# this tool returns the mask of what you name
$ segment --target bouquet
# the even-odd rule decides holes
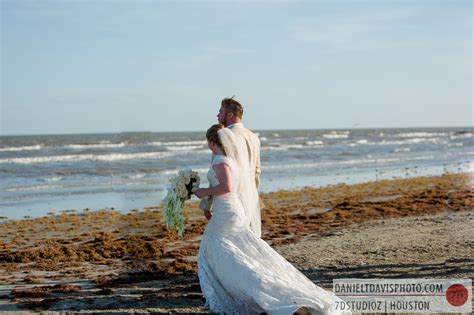
[[[167,189],[167,194],[163,201],[164,205],[163,214],[167,228],[174,228],[181,237],[184,233],[185,228],[184,223],[184,218],[182,209],[185,201],[190,199],[192,194],[199,188],[200,178],[197,172],[189,169],[180,170],[177,175],[173,177],[169,180],[171,185]]]

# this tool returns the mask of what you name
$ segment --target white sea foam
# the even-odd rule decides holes
[[[365,139],[361,139],[359,140],[358,140],[354,143],[349,143],[348,145],[352,147],[359,145],[361,145],[370,144],[371,142],[369,144],[369,141]]]
[[[366,139],[360,139],[355,142],[349,143],[348,146],[353,147],[363,144],[362,145],[368,144],[366,145],[371,145],[377,143],[375,142],[370,142]]]
[[[145,174],[137,174],[135,175],[131,175],[127,176],[127,178],[132,179],[140,179],[145,177],[147,175]]]
[[[267,144],[266,145],[261,147],[261,150],[280,151],[285,151],[291,149],[304,149],[313,147],[314,148],[320,148],[324,147],[324,143],[325,142],[316,140],[314,141],[306,141],[303,143],[283,144],[276,142],[271,143]]]
[[[264,146],[260,149],[263,151],[285,151],[291,149],[300,149],[309,147],[304,145],[305,144],[271,144],[268,146]]]
[[[322,141],[315,140],[317,141],[307,141],[306,140],[305,145],[310,146],[317,146],[319,147],[324,145],[324,142]]]
[[[209,170],[209,168],[196,168],[192,170],[199,172],[197,173],[203,173],[207,174],[207,173]]]
[[[50,177],[52,178],[48,178],[42,179],[42,181],[47,182],[53,182],[60,181],[64,178],[62,177]]]
[[[413,138],[409,139],[400,141],[387,141],[383,140],[382,142],[375,142],[372,144],[379,145],[401,145],[408,144],[427,143],[431,143],[436,144],[439,142],[439,138]]]
[[[307,147],[303,144],[284,144],[286,145],[281,145],[280,148],[287,149],[301,149]]]
[[[163,144],[163,142],[159,141],[156,141],[152,142],[146,143],[147,145],[158,146],[162,146]]]
[[[173,151],[187,151],[191,150],[202,149],[203,147],[203,145],[190,145],[186,146],[173,146],[167,147],[168,150]]]
[[[328,134],[325,134],[321,135],[325,138],[330,139],[343,139],[348,138],[350,132],[348,131],[343,131],[339,132],[333,131],[332,132]]]
[[[412,150],[409,148],[397,148],[393,151],[396,152],[409,152]]]
[[[7,188],[3,191],[10,192],[17,192],[26,191],[45,190],[56,189],[60,189],[64,187],[63,185],[37,185],[35,186],[15,187],[11,188]]]
[[[28,146],[16,147],[8,147],[0,148],[0,152],[15,152],[24,151],[39,150],[43,148],[44,146],[39,144],[39,145]]]
[[[141,186],[145,184],[141,182],[126,182],[128,183],[124,183],[121,185],[130,186]]]
[[[151,159],[165,157],[173,155],[173,152],[148,152],[144,153],[132,153],[95,155],[91,154],[77,155],[65,155],[51,156],[37,157],[0,159],[0,164],[29,164],[46,163],[69,162],[74,162],[90,160],[91,161],[104,161],[109,162],[125,160],[144,159]]]
[[[158,145],[175,146],[180,146],[199,145],[205,145],[207,141],[203,140],[193,140],[191,141],[177,141],[163,142],[157,141],[159,142],[151,142],[150,144]]]
[[[471,138],[473,135],[473,133],[463,133],[459,134],[451,135],[450,138],[451,140],[462,139]]]
[[[334,161],[310,163],[306,163],[271,165],[262,165],[262,169],[271,169],[275,170],[282,169],[299,169],[314,168],[326,166],[342,166],[347,165],[370,164],[384,164],[394,162],[398,162],[402,161],[404,162],[424,160],[430,160],[436,157],[432,155],[427,156],[423,156],[403,158],[375,158],[361,159],[357,159],[342,161]]]
[[[352,147],[368,145],[371,146],[400,146],[413,144],[426,143],[439,144],[440,140],[439,138],[409,138],[402,140],[385,140],[374,142],[376,141],[369,141],[366,139],[361,139],[351,143],[346,143],[347,146]],[[290,144],[270,143],[264,146],[262,146],[262,150],[284,151],[287,150],[292,149],[311,148],[309,147],[319,148],[324,147],[324,141],[307,141],[302,144]]]
[[[78,149],[88,149],[107,148],[120,148],[125,146],[127,144],[123,142],[119,143],[115,143],[117,144],[109,143],[87,144],[72,144],[64,146],[65,148]]]
[[[139,181],[141,182],[113,181],[105,181],[99,182],[100,181],[95,181],[86,186],[81,182],[70,183],[62,185],[34,185],[28,186],[8,187],[2,191],[9,192],[14,192],[18,193],[32,191],[61,190],[66,190],[70,191],[72,189],[81,189],[86,187],[92,190],[99,189],[103,190],[103,187],[108,188],[116,188],[122,186],[135,186],[155,184],[153,182]]]
[[[399,140],[384,140],[376,142],[371,141],[363,140],[356,141],[355,143],[349,143],[348,145],[352,147],[360,145],[377,145],[381,146],[386,145],[397,145],[399,146],[411,144],[425,143],[429,143],[438,144],[440,139],[438,138],[411,138],[413,139]]]
[[[400,133],[395,135],[396,137],[405,138],[413,138],[438,137],[448,135],[445,133],[439,133],[421,132],[410,132],[408,133]]]
[[[162,173],[163,175],[168,176],[177,174],[179,170],[177,169],[171,169],[167,170],[164,170]],[[202,176],[203,172],[205,174],[209,171],[209,167],[205,168],[191,168],[192,170],[197,172],[201,174]]]

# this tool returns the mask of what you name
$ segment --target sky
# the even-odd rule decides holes
[[[353,0],[275,1],[186,1],[105,0],[98,1],[1,0],[1,74],[0,135],[122,132],[133,131],[201,131],[215,123],[221,99],[233,95],[244,105],[244,123],[252,129],[309,129],[473,126],[472,0],[357,1]]]

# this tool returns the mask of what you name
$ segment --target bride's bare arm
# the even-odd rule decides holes
[[[230,192],[232,189],[231,172],[229,166],[226,164],[220,164],[212,166],[216,174],[219,184],[213,187],[205,188],[198,189],[195,193],[197,197],[202,198],[207,196],[216,195],[222,195]]]

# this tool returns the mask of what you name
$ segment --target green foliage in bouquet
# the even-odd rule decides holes
[[[176,230],[176,231],[179,236],[183,236],[185,231],[183,208],[184,202],[190,199],[193,193],[199,188],[200,180],[198,173],[191,170],[180,170],[176,176],[170,179],[171,184],[168,188],[167,194],[163,201],[164,205],[163,214],[167,228]]]

